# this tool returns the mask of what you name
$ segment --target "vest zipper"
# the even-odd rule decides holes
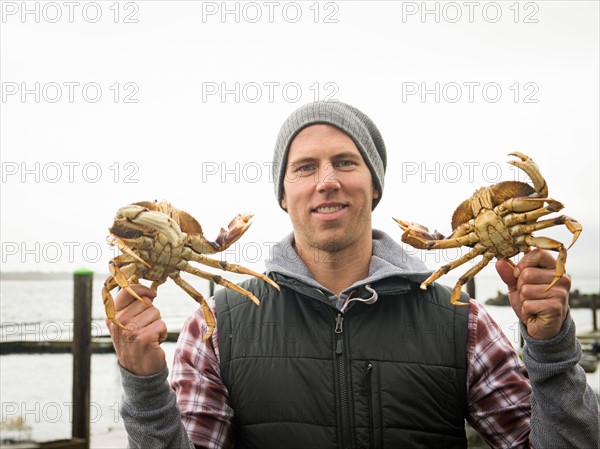
[[[370,447],[373,448],[375,447],[374,419],[373,413],[372,394],[372,387],[371,376],[373,365],[371,362],[368,362],[365,372],[363,376],[363,379],[367,394],[368,407],[369,417],[370,441]]]
[[[346,360],[343,351],[343,324],[344,316],[342,313],[338,313],[336,317],[335,333],[336,337],[336,355],[338,368],[339,384],[341,410],[342,436],[342,447],[344,448],[351,447],[352,433],[349,406],[349,396],[347,378],[347,369]]]

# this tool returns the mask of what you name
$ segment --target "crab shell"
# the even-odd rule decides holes
[[[125,289],[136,299],[149,306],[130,286],[142,278],[152,281],[151,288],[155,290],[170,278],[195,300],[202,308],[207,326],[207,331],[202,340],[208,339],[215,327],[215,318],[202,294],[180,276],[180,272],[190,273],[236,291],[250,299],[258,305],[260,301],[251,293],[218,275],[201,270],[191,265],[190,262],[197,262],[218,269],[257,277],[279,289],[278,285],[264,274],[260,274],[242,266],[210,258],[205,255],[224,251],[241,237],[249,227],[252,214],[238,214],[229,224],[227,230],[221,229],[215,241],[210,241],[205,238],[200,225],[196,219],[186,212],[176,208],[166,201],[158,202],[141,201],[120,208],[109,231],[108,243],[118,247],[123,253],[109,262],[110,275],[104,283],[102,294],[107,318],[117,326],[126,330],[130,330],[116,319],[114,303],[110,291],[117,286]]]
[[[473,200],[481,195],[483,191],[488,190],[490,197],[492,206],[495,207],[512,198],[523,197],[530,197],[537,194],[536,190],[529,184],[517,181],[504,181],[488,187],[482,187],[475,192],[472,198],[467,199],[460,204],[454,212],[451,221],[451,226],[453,231],[463,224],[474,218],[478,215],[474,212],[473,204]]]
[[[582,225],[572,218],[563,215],[542,220],[540,218],[560,210],[564,207],[560,202],[548,197],[548,187],[537,166],[530,157],[522,153],[515,152],[508,155],[517,156],[519,160],[509,160],[508,163],[524,171],[531,179],[533,186],[519,181],[506,181],[476,190],[470,198],[462,202],[455,211],[451,220],[452,234],[446,238],[437,231],[430,234],[427,228],[417,223],[394,219],[403,230],[402,241],[418,249],[443,249],[467,246],[473,248],[468,253],[441,267],[420,285],[425,290],[429,284],[458,266],[480,255],[484,258],[461,276],[451,295],[451,303],[457,305],[464,304],[459,301],[462,287],[494,258],[509,258],[521,252],[528,252],[533,247],[557,251],[558,255],[555,270],[555,276],[547,289],[556,284],[565,273],[565,267],[568,249],[561,242],[545,237],[533,237],[532,232],[563,224],[574,235],[570,247],[575,243],[582,231]]]

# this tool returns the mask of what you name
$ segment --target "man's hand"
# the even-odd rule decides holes
[[[508,287],[508,294],[510,303],[518,317],[526,325],[529,336],[536,339],[551,339],[559,333],[568,311],[568,300],[571,283],[569,278],[565,274],[551,289],[545,290],[555,277],[555,258],[547,251],[536,249],[525,255],[521,261],[514,267],[506,260],[500,258],[495,265],[499,275]]]
[[[161,371],[166,363],[165,353],[160,345],[167,338],[167,329],[158,309],[154,305],[146,306],[122,289],[115,298],[116,319],[130,329],[129,331],[122,329],[107,319],[106,323],[110,332],[118,359],[121,366],[128,371],[136,375],[143,376],[153,375]],[[156,292],[140,283],[132,286],[133,290],[150,304],[156,296]]]

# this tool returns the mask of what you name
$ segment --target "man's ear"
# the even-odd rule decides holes
[[[285,191],[282,196],[281,202],[281,206],[287,213],[287,204],[285,196]]]
[[[377,188],[374,185],[373,187],[373,194],[372,199],[377,199],[381,196],[380,195]]]

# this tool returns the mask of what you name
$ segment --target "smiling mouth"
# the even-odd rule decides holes
[[[322,213],[331,213],[336,212],[346,207],[348,207],[344,205],[338,205],[334,206],[327,206],[319,207],[313,210],[313,212]]]

